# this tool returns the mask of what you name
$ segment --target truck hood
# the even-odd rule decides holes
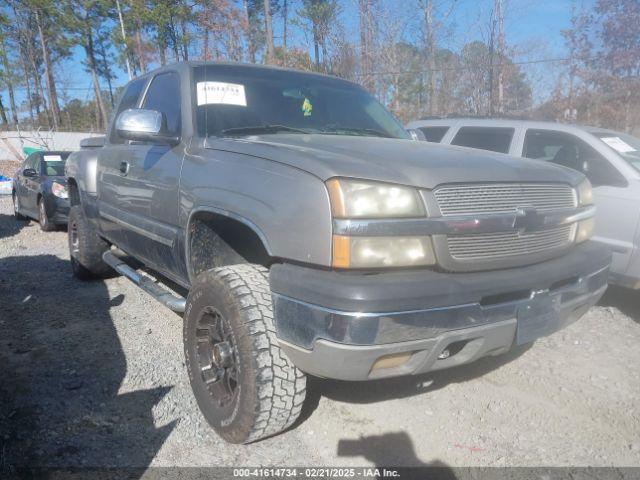
[[[579,173],[566,168],[535,160],[529,160],[486,151],[431,143],[396,139],[339,135],[301,134],[279,134],[233,138],[208,138],[205,143],[206,148],[254,156],[289,165],[306,171],[324,180],[334,177],[350,177],[390,182],[430,189],[444,183],[479,182],[563,182],[577,185],[584,177]]]

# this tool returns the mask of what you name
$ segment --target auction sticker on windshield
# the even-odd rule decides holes
[[[43,155],[43,158],[45,162],[60,162],[62,161],[62,157],[59,155]]]
[[[244,85],[221,82],[215,82],[208,81],[197,83],[197,106],[212,104],[221,104],[243,106],[247,106],[246,101]]]
[[[617,151],[621,153],[627,153],[634,152],[637,150],[625,142],[619,137],[601,137],[601,140],[611,147]]]

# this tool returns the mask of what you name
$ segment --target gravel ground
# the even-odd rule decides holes
[[[526,349],[464,367],[429,375],[358,384],[312,379],[303,417],[295,428],[279,436],[248,446],[225,445],[206,425],[192,397],[183,360],[180,318],[120,277],[85,284],[71,277],[65,231],[42,233],[35,222],[17,222],[13,217],[9,198],[0,198],[0,470],[23,466],[149,466],[314,465],[569,466],[640,466],[640,296],[634,292],[610,289],[603,301],[576,324]]]

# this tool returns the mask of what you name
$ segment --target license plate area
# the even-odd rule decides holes
[[[555,298],[547,293],[536,295],[526,303],[518,307],[517,312],[517,320],[516,343],[520,345],[531,342],[537,339],[548,335],[556,331],[560,326],[559,303],[559,297]]]

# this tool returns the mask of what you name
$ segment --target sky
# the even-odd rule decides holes
[[[567,51],[560,31],[569,27],[573,3],[580,7],[588,7],[596,0],[503,0],[505,4],[505,34],[508,47],[512,49],[514,61],[565,57]],[[488,19],[493,5],[493,0],[455,0],[451,8],[451,0],[433,0],[439,14],[436,18],[442,20],[442,12],[447,11],[446,28],[441,30],[439,43],[457,51],[466,43],[476,40],[487,40]],[[92,98],[91,78],[83,66],[84,52],[77,47],[70,58],[59,64],[55,72],[59,86],[59,94],[63,102],[73,98],[84,100]],[[554,76],[554,63],[523,67],[533,87],[534,102],[544,101]],[[384,8],[410,19],[404,35],[410,40],[418,35],[420,16],[415,14],[418,0],[380,0]],[[341,7],[341,20],[351,41],[358,43],[357,0],[338,0]],[[114,65],[115,79],[113,83],[115,87],[124,85],[128,80],[125,68]],[[277,16],[274,20],[274,33],[277,45],[282,35],[282,19]],[[294,37],[288,44],[305,44],[304,34],[289,27]],[[19,87],[15,92],[18,105],[25,100],[25,90]],[[297,9],[300,0],[290,0],[290,11]],[[8,107],[8,95],[6,90],[1,92],[4,105]],[[312,55],[311,44],[309,50]],[[103,86],[106,90],[106,81]]]

